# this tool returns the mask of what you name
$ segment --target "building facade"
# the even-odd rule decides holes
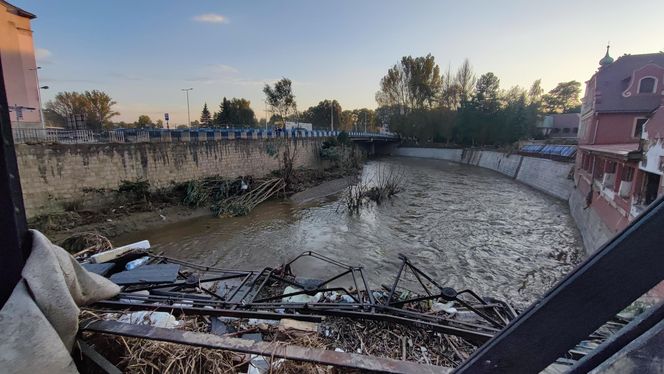
[[[579,129],[575,179],[576,186],[587,198],[588,207],[596,211],[606,226],[614,232],[622,230],[651,202],[662,192],[661,172],[653,172],[659,167],[654,154],[658,152],[657,141],[653,141],[651,156],[644,156],[644,145],[650,137],[661,136],[661,131],[657,124],[662,114],[656,115],[664,97],[664,53],[625,55],[614,61],[608,53],[600,61],[600,68],[586,83],[586,91],[583,99]],[[651,133],[644,131],[647,122],[652,120]]]
[[[3,73],[10,111],[11,127],[42,128],[42,119],[37,67],[31,26],[31,22],[36,16],[4,1],[0,0],[0,58],[2,62]]]
[[[554,114],[546,115],[538,125],[538,128],[543,136],[550,138],[576,140],[578,135],[578,131],[580,115],[579,113],[566,113],[562,114]]]

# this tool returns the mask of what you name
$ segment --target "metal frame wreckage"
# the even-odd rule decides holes
[[[519,314],[503,301],[483,298],[469,290],[457,291],[439,284],[404,257],[393,284],[378,292],[369,288],[367,278],[361,267],[347,265],[313,252],[306,252],[283,266],[255,271],[243,271],[206,267],[155,255],[142,273],[145,279],[134,279],[141,272],[110,275],[124,288],[120,296],[94,305],[105,310],[162,310],[177,314],[272,319],[288,318],[303,321],[319,321],[330,316],[393,322],[463,338],[480,347],[456,369],[357,354],[286,345],[275,346],[268,343],[211,334],[123,323],[110,320],[86,320],[81,322],[80,331],[151,339],[203,347],[264,355],[373,371],[394,372],[518,373],[540,372],[553,363],[573,357],[566,370],[577,373],[588,372],[620,355],[626,356],[636,343],[645,343],[662,330],[661,321],[664,309],[660,304],[633,320],[589,352],[574,354],[575,345],[594,334],[631,303],[664,279],[664,250],[661,237],[664,226],[664,200],[659,199],[625,229],[588,258],[525,311]],[[31,239],[27,226],[0,60],[0,236],[3,240],[0,268],[0,305],[4,305],[21,276],[21,270],[30,252]],[[305,258],[316,259],[339,269],[339,274],[324,280],[300,279],[292,273],[292,266]],[[472,322],[430,314],[413,307],[433,300],[451,301],[476,317]],[[424,291],[418,295],[404,292],[400,286],[405,272],[410,272]],[[80,349],[108,372],[118,371],[102,357],[84,343]],[[345,302],[298,300],[330,292]],[[352,280],[350,288],[335,285],[343,276]],[[159,270],[148,274],[149,266],[160,266]],[[283,293],[282,287],[292,287],[293,291]]]

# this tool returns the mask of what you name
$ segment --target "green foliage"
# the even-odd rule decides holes
[[[140,115],[134,125],[135,128],[141,128],[152,127],[153,125],[152,121],[149,116],[145,115]]]
[[[581,84],[576,81],[571,81],[567,82],[561,82],[553,89],[543,96],[543,100],[544,110],[548,113],[564,113],[579,112],[581,104],[579,98],[581,91]]]
[[[118,192],[123,193],[133,194],[137,199],[145,199],[149,198],[150,194],[150,185],[149,181],[140,179],[136,181],[123,180],[118,188]]]
[[[435,63],[435,59],[430,53],[427,56],[421,57],[404,56],[399,63],[390,68],[387,73],[382,79],[380,83],[380,89],[376,94],[376,99],[380,106],[397,106],[406,111],[413,109],[421,109],[425,107],[432,108],[436,104],[437,98],[440,92],[442,83],[439,66]]]
[[[340,129],[342,109],[337,100],[322,100],[315,106],[310,107],[301,114],[301,121],[304,122],[312,123],[313,127],[317,129],[330,129],[331,117],[333,115],[334,125],[334,129]]]
[[[350,139],[348,133],[345,131],[341,131],[337,136],[336,140],[337,140],[338,143],[342,145],[346,145],[350,143]]]
[[[256,124],[257,122],[254,112],[250,106],[250,101],[243,98],[233,98],[229,101],[224,97],[219,107],[219,111],[214,113],[213,124],[214,127],[223,127],[229,125],[235,125],[252,126]],[[205,123],[202,115],[201,119],[201,123]]]
[[[204,125],[204,126],[208,126],[211,125],[212,121],[212,116],[208,108],[207,103],[205,103],[202,112],[201,111],[200,123]]]
[[[275,83],[273,88],[272,86],[266,84],[263,89],[266,96],[266,103],[272,108],[274,115],[278,115],[282,119],[288,118],[290,113],[296,111],[296,106],[295,97],[292,91],[292,80],[285,78],[285,77]]]

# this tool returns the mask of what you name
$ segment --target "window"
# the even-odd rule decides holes
[[[637,118],[635,122],[633,137],[637,138],[641,138],[642,133],[644,124],[646,123],[648,119],[646,118]]]
[[[651,77],[644,77],[639,81],[638,92],[639,94],[646,93],[644,94],[655,93],[656,79]]]
[[[578,128],[576,127],[572,129],[573,133],[577,134],[578,132]]]
[[[569,133],[570,131],[570,129],[568,128],[563,128],[563,133]]]
[[[554,128],[551,130],[553,131],[551,132],[555,134],[560,132],[560,129],[558,128]]]
[[[625,166],[622,171],[621,181],[631,182],[634,176],[634,168],[627,166]]]
[[[605,164],[606,172],[607,173],[608,173],[612,174],[616,172],[616,162],[612,161],[607,161],[606,166]]]

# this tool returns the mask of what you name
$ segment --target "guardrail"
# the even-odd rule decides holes
[[[178,141],[191,142],[216,140],[285,138],[322,138],[335,137],[339,135],[340,131],[314,130],[286,130],[233,128],[219,129],[208,128],[188,129],[118,129],[95,133],[89,130],[36,129],[16,128],[12,130],[15,143],[50,143],[73,144],[100,143],[130,143],[153,142],[174,142]],[[353,139],[373,139],[394,140],[398,139],[399,135],[364,132],[348,132],[349,137]]]

